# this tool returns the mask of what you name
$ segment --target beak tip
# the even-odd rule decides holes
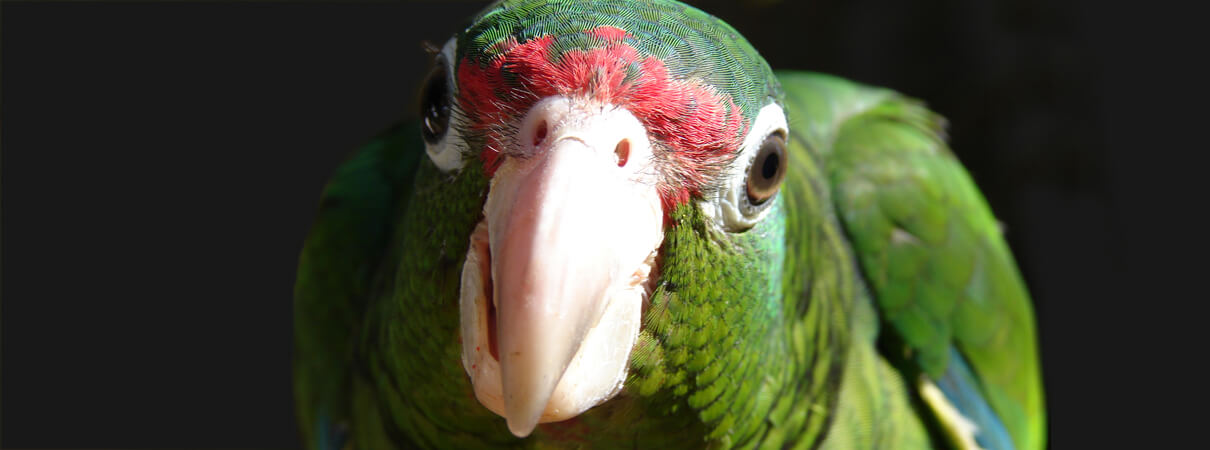
[[[505,418],[510,432],[521,439],[530,435],[539,423],[551,395],[554,390],[554,386],[543,386],[539,387],[511,384],[506,383],[504,391],[505,397]],[[525,377],[511,377],[515,379],[519,378],[528,382],[533,378]],[[531,395],[536,392],[545,393],[545,395]]]
[[[508,428],[512,434],[519,438],[523,438],[526,437],[532,433],[537,424],[537,416],[531,420],[515,420],[512,418],[507,419]]]

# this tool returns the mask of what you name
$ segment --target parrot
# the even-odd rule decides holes
[[[300,253],[294,292],[293,392],[302,440],[307,448],[895,448],[1042,449],[1046,444],[1045,406],[1031,297],[986,199],[947,144],[947,122],[919,99],[816,71],[774,71],[735,28],[701,10],[672,0],[501,0],[486,6],[443,45],[429,44],[432,65],[418,91],[419,118],[394,125],[355,151],[324,185],[315,217]]]

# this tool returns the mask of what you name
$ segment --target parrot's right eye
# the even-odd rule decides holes
[[[448,129],[450,118],[450,99],[448,81],[444,64],[439,62],[428,76],[424,84],[421,105],[422,133],[425,141],[431,144],[435,144],[444,136]]]
[[[462,168],[465,162],[462,150],[464,144],[461,138],[459,124],[462,117],[453,102],[457,94],[457,86],[451,76],[454,71],[451,64],[456,53],[456,39],[451,38],[435,57],[434,67],[426,78],[419,94],[420,102],[420,128],[426,151],[432,162],[442,171],[449,172]]]

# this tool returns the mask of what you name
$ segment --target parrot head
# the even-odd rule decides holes
[[[677,359],[677,355],[655,355],[640,342],[645,332],[652,342],[728,341],[718,345],[736,347],[748,335],[725,330],[730,325],[741,329],[746,315],[777,310],[779,253],[752,242],[777,242],[779,229],[769,217],[779,217],[777,195],[786,171],[787,120],[780,104],[781,89],[766,63],[733,28],[707,14],[674,2],[516,0],[493,3],[439,50],[422,92],[422,131],[429,158],[442,172],[487,178],[480,219],[474,228],[463,266],[460,294],[462,361],[479,403],[502,417],[516,436],[528,436],[539,423],[567,420],[620,394],[641,363],[637,357]],[[678,363],[691,365],[692,354]]]

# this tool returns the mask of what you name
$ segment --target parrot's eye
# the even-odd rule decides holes
[[[466,160],[461,150],[462,142],[458,124],[462,122],[462,115],[454,103],[454,99],[457,95],[457,85],[450,76],[454,71],[450,63],[456,53],[456,39],[450,38],[434,59],[434,67],[425,80],[419,93],[420,103],[421,134],[425,143],[425,149],[432,162],[442,171],[449,172],[461,168]]]
[[[438,63],[428,76],[424,84],[421,105],[422,131],[425,141],[431,144],[437,143],[445,134],[448,128],[450,119],[450,100],[448,82],[446,74],[445,65]]]
[[[786,140],[784,134],[776,131],[765,138],[749,170],[746,182],[746,192],[750,203],[755,206],[760,205],[776,194],[786,173]]]
[[[764,218],[776,203],[775,199],[788,172],[788,151],[787,146],[788,126],[784,111],[778,103],[771,101],[759,111],[746,136],[736,160],[721,177],[722,181],[720,188],[709,197],[703,206],[712,215],[723,230],[734,233],[743,232],[752,228]]]

